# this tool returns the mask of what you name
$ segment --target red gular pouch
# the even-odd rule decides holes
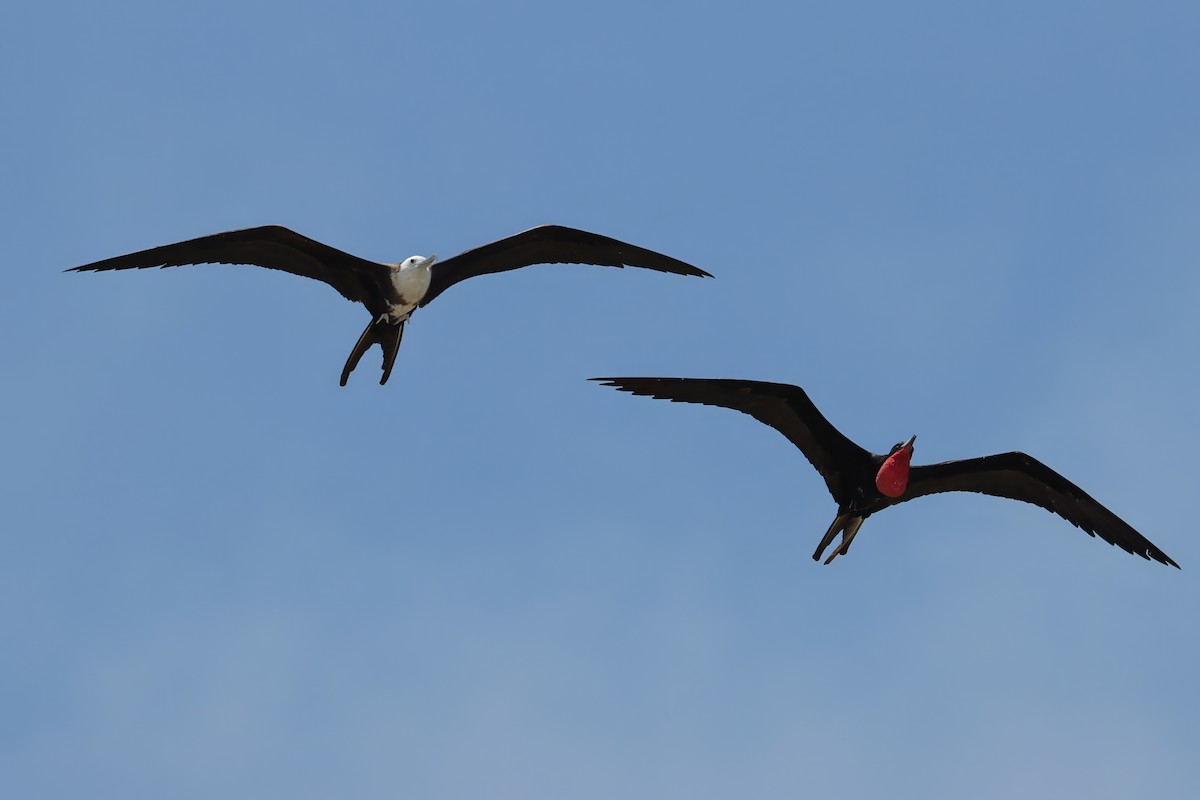
[[[876,476],[876,488],[884,495],[891,498],[898,498],[903,495],[907,487],[910,473],[910,462],[913,450],[912,440],[893,452],[885,459]]]

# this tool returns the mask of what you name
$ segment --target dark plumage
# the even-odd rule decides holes
[[[383,264],[359,258],[280,226],[273,225],[220,233],[127,254],[77,267],[67,271],[101,271],[211,263],[246,264],[275,269],[325,282],[351,301],[364,303],[372,318],[349,357],[340,379],[343,386],[365,351],[377,342],[384,351],[381,385],[388,380],[401,341],[403,326],[415,308],[424,307],[453,284],[475,276],[506,271],[540,263],[578,263],[619,267],[630,266],[683,275],[711,277],[707,272],[665,255],[593,233],[555,225],[539,226],[435,263],[433,258],[415,256],[399,264]]]
[[[633,394],[674,401],[720,406],[740,411],[778,430],[798,448],[821,475],[838,506],[838,513],[813,556],[817,561],[838,533],[842,532],[842,541],[825,563],[846,552],[863,521],[878,510],[925,495],[954,491],[975,492],[1031,503],[1056,514],[1090,534],[1141,557],[1178,567],[1163,551],[1073,483],[1028,454],[1014,452],[909,468],[908,460],[916,437],[894,447],[887,456],[868,452],[843,435],[823,416],[802,389],[791,385],[742,380],[669,378],[594,378],[607,385]]]

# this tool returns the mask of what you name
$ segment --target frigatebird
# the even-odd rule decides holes
[[[558,225],[536,227],[436,262],[437,256],[412,256],[397,264],[379,263],[359,258],[275,224],[219,233],[152,248],[76,267],[66,271],[102,271],[211,263],[246,264],[284,271],[325,282],[351,301],[364,303],[372,318],[347,359],[339,382],[343,387],[366,351],[377,342],[383,351],[381,386],[387,382],[393,368],[405,325],[415,309],[427,305],[449,287],[468,278],[544,263],[578,263],[619,267],[630,266],[682,275],[710,277],[709,273],[673,258],[601,235]]]
[[[1056,514],[1088,533],[1133,554],[1179,568],[1178,564],[1145,537],[1066,478],[1026,453],[1012,452],[922,466],[910,466],[916,436],[893,446],[886,456],[869,452],[838,431],[820,412],[803,390],[793,385],[734,379],[642,378],[592,378],[631,394],[673,401],[718,406],[738,410],[779,431],[798,448],[822,476],[839,509],[812,558],[818,560],[840,531],[843,538],[824,563],[846,553],[863,522],[873,513],[921,496],[950,491],[974,492],[1031,503]]]

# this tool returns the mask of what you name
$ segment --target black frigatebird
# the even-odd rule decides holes
[[[1066,478],[1027,454],[1012,452],[922,466],[910,466],[916,436],[892,447],[886,456],[867,451],[838,431],[820,412],[802,389],[794,385],[731,379],[646,378],[592,378],[631,394],[673,401],[711,405],[738,410],[779,431],[798,448],[822,476],[839,509],[813,556],[817,561],[839,532],[843,539],[824,564],[845,553],[867,516],[916,497],[950,491],[974,492],[1031,503],[1057,514],[1094,537],[1098,536],[1132,554],[1178,568],[1178,564],[1145,537]]]
[[[630,266],[683,275],[710,277],[709,273],[668,256],[591,232],[555,225],[542,225],[436,262],[437,256],[412,256],[397,264],[379,263],[359,258],[280,226],[271,225],[219,233],[144,250],[76,267],[67,271],[101,271],[210,263],[247,264],[283,271],[325,282],[351,301],[364,303],[372,318],[346,361],[339,383],[344,385],[366,351],[377,342],[383,351],[381,386],[390,378],[406,322],[415,309],[426,305],[455,283],[480,275],[502,272],[540,263],[578,263],[619,267]]]

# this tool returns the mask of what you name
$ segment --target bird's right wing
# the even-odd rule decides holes
[[[800,450],[823,477],[834,499],[841,503],[844,495],[840,480],[843,475],[859,473],[870,462],[871,454],[842,434],[824,417],[801,388],[793,385],[733,379],[654,378],[592,378],[608,386],[637,395],[673,401],[711,405],[733,409],[749,415],[780,432]]]
[[[378,294],[374,290],[380,280],[385,280],[387,267],[346,253],[280,226],[262,226],[254,228],[224,232],[148,249],[76,267],[67,271],[100,271],[210,263],[249,264],[287,272],[327,283],[349,300],[365,303]]]
[[[913,467],[903,500],[935,493],[955,491],[974,492],[1031,503],[1060,516],[1091,535],[1096,536],[1130,553],[1165,564],[1178,567],[1177,563],[1137,531],[1075,484],[1033,457],[1021,452],[1011,452],[989,456]]]

